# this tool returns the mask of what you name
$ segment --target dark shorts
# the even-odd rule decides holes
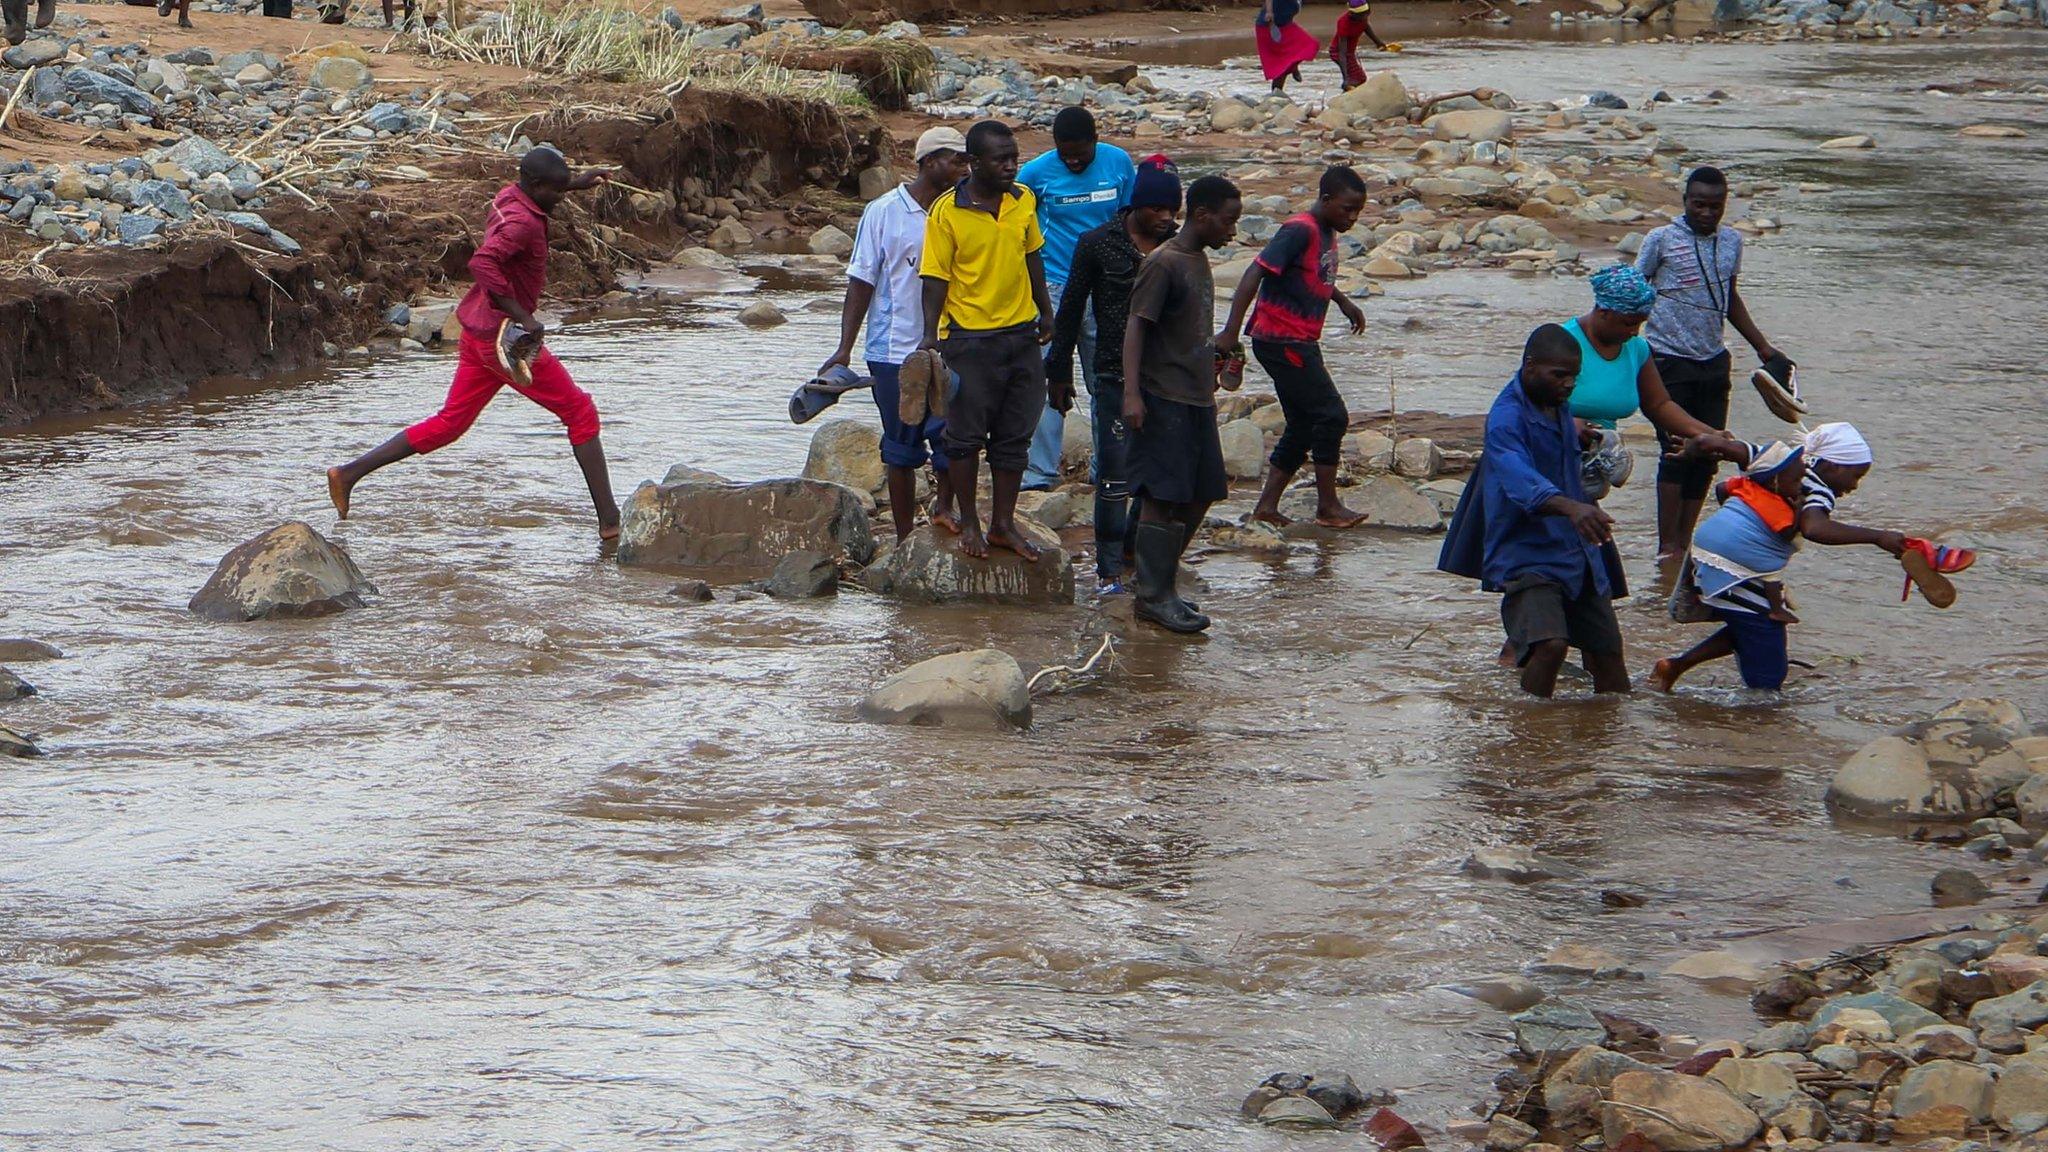
[[[1622,638],[1611,600],[1601,594],[1589,574],[1577,599],[1567,598],[1565,586],[1546,576],[1531,574],[1511,579],[1505,588],[1501,605],[1502,621],[1518,665],[1525,665],[1533,648],[1543,642],[1561,640],[1589,655],[1621,653],[1623,648]]]
[[[1269,459],[1272,466],[1284,473],[1293,473],[1308,459],[1319,465],[1336,465],[1340,462],[1342,441],[1348,430],[1348,410],[1326,367],[1318,343],[1253,340],[1252,353],[1274,382],[1276,395],[1285,417],[1285,425]]]
[[[1653,356],[1653,361],[1669,395],[1684,411],[1716,431],[1727,426],[1732,385],[1731,356],[1726,350],[1712,359],[1703,361],[1663,355]],[[1659,465],[1658,482],[1680,484],[1684,499],[1702,500],[1709,490],[1718,467],[1717,461],[1677,461],[1668,458],[1682,443],[1659,430],[1659,442],[1666,456]]]
[[[1141,426],[1130,433],[1127,467],[1132,495],[1172,504],[1210,504],[1228,497],[1228,478],[1223,461],[1215,407],[1185,404],[1145,393],[1145,418]]]
[[[866,365],[872,380],[872,394],[879,411],[883,429],[880,450],[883,463],[888,466],[918,468],[930,460],[940,471],[946,467],[942,439],[946,422],[942,419],[928,416],[921,428],[912,428],[901,421],[899,376],[901,365],[870,361]]]
[[[1026,468],[1033,434],[1046,407],[1047,386],[1043,353],[1032,324],[999,332],[951,337],[941,343],[941,352],[949,368],[959,377],[959,391],[949,405],[945,433],[946,454],[953,459],[967,459],[985,450],[991,469],[1022,472]]]
[[[1789,672],[1788,634],[1786,624],[1756,613],[1736,612],[1716,608],[1713,615],[1723,624],[1733,644],[1739,672],[1746,687],[1757,690],[1780,691]]]

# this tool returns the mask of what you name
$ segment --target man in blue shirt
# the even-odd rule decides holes
[[[1096,122],[1086,109],[1077,106],[1061,109],[1052,125],[1055,150],[1038,156],[1021,168],[1016,179],[1037,198],[1041,232],[1046,237],[1042,257],[1055,309],[1070,276],[1073,257],[1081,235],[1110,221],[1130,200],[1137,170],[1127,151],[1098,142]],[[1049,391],[1048,403],[1033,437],[1024,484],[1025,489],[1049,489],[1059,478],[1065,412],[1073,405],[1069,389],[1057,387]],[[1096,388],[1093,315],[1086,317],[1078,347],[1084,384],[1093,399]]]
[[[1502,593],[1501,617],[1527,693],[1548,698],[1570,647],[1579,647],[1597,692],[1629,692],[1630,685],[1612,599],[1625,593],[1612,543],[1612,519],[1586,498],[1581,478],[1581,442],[1567,405],[1582,362],[1578,342],[1561,326],[1547,323],[1534,331],[1526,343],[1520,370],[1499,396],[1487,416],[1484,454],[1455,515],[1438,565],[1441,570],[1479,578],[1483,589]]]

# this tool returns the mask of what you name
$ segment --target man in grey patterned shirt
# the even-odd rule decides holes
[[[1724,340],[1724,324],[1732,324],[1763,361],[1785,360],[1753,321],[1737,287],[1742,255],[1741,235],[1722,225],[1729,193],[1726,175],[1711,166],[1692,171],[1685,186],[1683,217],[1647,235],[1635,266],[1659,293],[1644,332],[1653,353],[1655,366],[1673,400],[1696,419],[1718,430],[1727,424],[1731,384],[1731,357]],[[1715,460],[1672,459],[1678,444],[1667,442],[1658,477],[1658,561],[1676,561],[1686,550],[1716,469]]]

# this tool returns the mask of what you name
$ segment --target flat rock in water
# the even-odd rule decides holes
[[[28,737],[5,726],[0,724],[0,756],[20,758],[32,758],[43,755],[42,750]]]
[[[302,522],[292,521],[266,532],[228,552],[204,587],[188,603],[189,610],[205,618],[224,621],[243,621],[279,617],[321,616],[360,606],[377,591],[354,564],[345,549]]]
[[[1683,958],[1666,967],[1665,973],[1711,985],[1720,984],[1747,988],[1766,979],[1769,975],[1761,966],[1731,952],[1718,951],[1699,953]]]
[[[1631,968],[1618,956],[1599,948],[1580,944],[1564,944],[1555,949],[1541,961],[1530,966],[1530,971],[1538,973],[1589,977],[1599,979],[1640,978],[1641,973]]]
[[[708,603],[715,599],[714,591],[709,583],[700,579],[692,579],[680,582],[671,588],[669,594],[690,603]]]
[[[1845,1011],[1861,1010],[1874,1012],[1886,1022],[1896,1035],[1905,1035],[1922,1028],[1944,1023],[1942,1017],[1920,1005],[1888,993],[1870,992],[1838,996],[1826,1001],[1814,1015],[1812,1022],[1816,1029],[1831,1024]]]
[[[1525,977],[1513,974],[1494,974],[1446,985],[1449,990],[1506,1012],[1519,1012],[1541,1003],[1547,996],[1540,987]]]
[[[9,701],[36,694],[36,689],[31,685],[5,668],[0,668],[0,702]]]
[[[1566,1001],[1551,1001],[1537,1005],[1512,1017],[1517,1048],[1530,1059],[1543,1059],[1575,1052],[1589,1046],[1597,1046],[1607,1039],[1606,1028],[1593,1013],[1582,1005]]]
[[[861,718],[878,723],[993,729],[1028,726],[1032,716],[1027,680],[1015,659],[1000,650],[984,649],[931,658],[890,676],[869,693],[857,708]]]
[[[1464,863],[1461,870],[1469,875],[1485,879],[1500,879],[1520,883],[1530,883],[1583,876],[1582,870],[1565,862],[1536,852],[1527,847],[1511,847],[1477,849]]]
[[[1654,1070],[1627,1072],[1617,1076],[1609,1087],[1609,1099],[1618,1105],[1604,1108],[1603,1133],[1607,1147],[1617,1148],[1633,1134],[1660,1152],[1726,1152],[1743,1147],[1763,1129],[1762,1120],[1744,1103],[1720,1084],[1694,1076]]]
[[[62,659],[62,652],[54,646],[36,640],[21,638],[0,638],[0,661],[20,663]]]
[[[631,566],[709,570],[738,579],[768,578],[783,556],[796,551],[809,551],[866,565],[877,547],[861,494],[841,485],[802,479],[779,479],[741,485],[697,483],[641,484],[624,504],[619,553],[620,563]]]
[[[1965,126],[1958,134],[1965,137],[1982,138],[2024,138],[2028,135],[2026,131],[2015,126],[1983,124]]]
[[[1289,1095],[1277,1097],[1263,1107],[1258,1115],[1259,1122],[1270,1125],[1326,1128],[1335,1126],[1336,1120],[1324,1107],[1309,1097]]]
[[[1075,581],[1072,561],[1052,531],[1020,514],[1017,521],[1024,534],[1042,550],[1036,563],[1029,563],[1009,550],[992,548],[987,559],[969,558],[959,551],[959,536],[941,532],[928,524],[918,527],[881,561],[869,567],[861,580],[871,591],[918,603],[983,602],[1022,604],[1072,604]]]
[[[1818,148],[1830,150],[1857,150],[1874,149],[1877,145],[1875,139],[1867,135],[1857,134],[1829,139],[1821,143]]]

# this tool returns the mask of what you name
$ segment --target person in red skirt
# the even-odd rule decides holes
[[[462,327],[456,375],[441,410],[355,460],[327,470],[328,491],[341,519],[347,519],[352,488],[371,472],[400,460],[447,446],[465,433],[500,389],[508,385],[561,419],[593,500],[602,540],[618,537],[620,514],[611,489],[595,405],[543,343],[545,327],[534,315],[545,283],[548,215],[569,191],[587,190],[610,179],[609,171],[594,168],[572,174],[562,154],[546,146],[528,151],[519,162],[519,181],[502,189],[492,201],[482,242],[468,264],[474,282],[455,313]]]
[[[1321,48],[1317,40],[1296,22],[1302,5],[1301,0],[1264,0],[1255,22],[1257,48],[1263,72],[1275,92],[1282,91],[1288,78],[1300,79],[1300,65],[1314,59]]]

